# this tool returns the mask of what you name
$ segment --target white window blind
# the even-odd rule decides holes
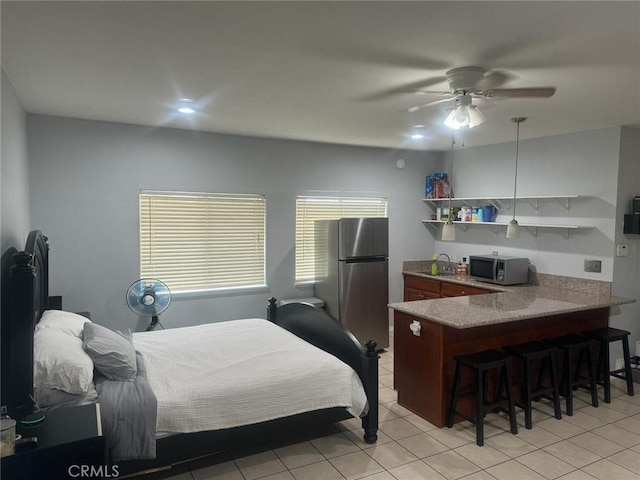
[[[297,196],[296,201],[295,265],[295,283],[312,282],[315,278],[315,267],[316,259],[314,245],[314,224],[316,220],[326,220],[353,217],[387,217],[387,200],[383,198],[312,196]]]
[[[142,278],[156,278],[164,282],[174,291],[188,291],[265,285],[265,234],[266,200],[262,195],[207,194],[162,192],[141,192],[139,196],[140,202],[140,267]]]

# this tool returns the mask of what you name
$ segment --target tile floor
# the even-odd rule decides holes
[[[397,396],[393,388],[393,346],[380,356],[380,426],[378,443],[374,445],[364,444],[359,421],[355,419],[342,422],[321,431],[294,433],[287,437],[272,439],[258,451],[241,450],[205,458],[175,467],[169,471],[142,476],[139,480],[326,480],[343,479],[388,480],[458,479],[473,480],[543,480],[547,479],[570,480],[640,480],[640,385],[636,384],[638,392],[634,397],[627,396],[624,382],[613,378],[612,403],[604,404],[600,387],[600,408],[591,407],[588,392],[577,392],[574,416],[557,420],[552,417],[552,408],[543,402],[536,404],[533,429],[525,430],[523,412],[518,409],[519,434],[514,436],[509,432],[507,419],[502,415],[493,414],[486,417],[485,446],[479,448],[475,443],[475,429],[467,422],[458,423],[453,429],[439,429],[397,404]]]

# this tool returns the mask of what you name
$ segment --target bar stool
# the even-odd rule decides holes
[[[625,379],[627,384],[627,392],[629,396],[634,396],[634,391],[628,339],[630,332],[624,330],[608,327],[604,327],[599,329],[581,332],[586,336],[599,342],[599,352],[596,373],[597,383],[604,386],[604,399],[606,403],[611,403],[611,393],[610,376]],[[610,371],[610,343],[616,341],[622,341],[624,368]],[[599,381],[601,373],[604,381]]]
[[[452,428],[455,415],[461,416],[475,425],[476,429],[476,442],[478,446],[484,445],[484,418],[487,412],[499,410],[509,414],[511,433],[517,434],[517,428],[515,410],[511,395],[511,386],[507,368],[509,356],[505,353],[497,350],[486,350],[480,352],[466,355],[454,356],[456,364],[452,392],[447,417],[447,427]],[[476,399],[475,408],[475,418],[468,417],[456,409],[458,398],[467,395],[475,395]],[[473,370],[475,378],[474,390],[460,394],[459,390],[462,373],[461,367],[466,367]],[[496,369],[499,369],[499,378],[493,402],[488,401],[486,392],[488,381],[487,374]]]
[[[532,429],[532,401],[546,398],[553,402],[555,419],[562,419],[560,404],[558,382],[556,373],[555,356],[557,348],[553,345],[539,341],[531,341],[525,343],[503,346],[503,350],[512,356],[521,359],[523,368],[523,379],[519,382],[522,392],[522,402],[514,402],[515,405],[523,409],[525,414],[525,428]],[[534,390],[532,383],[532,368],[534,360],[540,360],[539,369]],[[544,386],[545,374],[549,377],[549,385]]]
[[[595,372],[591,354],[589,337],[576,334],[569,334],[564,336],[545,339],[544,341],[557,346],[563,353],[562,375],[561,382],[561,391],[566,400],[566,412],[568,416],[573,416],[573,390],[580,387],[589,389],[591,393],[592,403],[593,407],[598,407],[597,389]],[[578,352],[578,358],[574,367],[572,359],[574,352]],[[588,376],[584,378],[581,374],[584,365],[586,368]]]

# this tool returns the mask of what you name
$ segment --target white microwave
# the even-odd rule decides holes
[[[469,256],[469,277],[479,281],[503,285],[508,285],[528,283],[528,269],[530,263],[529,258],[489,255],[481,256]]]

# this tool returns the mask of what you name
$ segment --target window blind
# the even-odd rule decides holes
[[[295,283],[312,282],[316,276],[315,268],[316,260],[314,245],[314,224],[316,220],[327,220],[351,217],[387,217],[387,200],[382,198],[313,196],[297,196],[296,201],[295,263]]]
[[[164,282],[174,291],[192,291],[233,287],[241,287],[265,285],[265,234],[266,200],[260,195],[199,194],[193,193],[141,192],[139,196],[140,204],[140,269],[142,278],[156,278]]]

